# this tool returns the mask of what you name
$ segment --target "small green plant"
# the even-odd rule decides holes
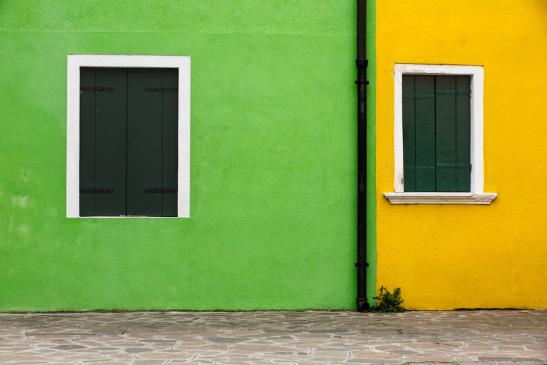
[[[371,311],[380,312],[401,312],[406,311],[402,305],[404,301],[401,295],[401,288],[397,287],[391,292],[382,285],[379,291],[379,296],[375,297],[376,303],[371,307]]]

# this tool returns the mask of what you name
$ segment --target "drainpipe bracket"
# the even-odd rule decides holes
[[[368,65],[368,59],[356,59],[356,66],[359,68],[366,68]]]
[[[355,267],[360,268],[366,268],[370,265],[369,264],[368,262],[365,262],[361,260],[355,263]]]
[[[369,82],[366,78],[366,69],[368,65],[368,60],[366,59],[356,59],[356,64],[358,71],[358,76],[356,82],[355,80],[355,84],[360,85],[367,85],[370,83]]]

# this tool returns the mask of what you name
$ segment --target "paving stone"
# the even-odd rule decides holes
[[[393,356],[392,355],[392,354],[385,352],[362,351],[361,351],[354,351],[350,354],[352,358],[373,359],[379,359],[377,358],[384,359],[388,359]]]
[[[130,364],[137,365],[152,365],[163,364],[166,362],[163,360],[136,360]]]
[[[539,359],[530,358],[514,357],[510,357],[490,356],[486,356],[484,357],[479,357],[480,362],[481,361],[485,361],[506,362],[530,362],[543,363],[543,360]]]
[[[68,350],[81,349],[86,348],[86,346],[76,345],[59,345],[52,348],[63,350]]]
[[[130,353],[139,353],[148,351],[152,351],[151,350],[144,348],[127,348],[126,347],[125,352]]]
[[[282,365],[393,364],[491,364],[498,365],[507,364],[530,365],[547,364],[547,311],[492,311],[410,312],[393,314],[319,311],[315,312],[160,312],[0,314],[0,364],[89,364],[197,364]]]
[[[193,355],[187,353],[177,352],[151,352],[149,353],[143,354],[139,356],[140,358],[144,359],[159,360],[163,359],[164,360],[185,360],[191,358]]]

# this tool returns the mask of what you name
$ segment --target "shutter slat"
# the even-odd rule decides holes
[[[415,76],[415,105],[416,161],[416,191],[430,192],[435,191],[436,182],[435,169],[435,101],[434,96],[435,92],[433,76],[421,76]]]
[[[471,112],[470,109],[470,83],[471,81],[469,76],[458,76],[456,79],[456,141],[457,148],[456,157],[456,191],[470,191],[470,179],[471,175],[470,156],[470,144],[471,140],[470,129],[471,128],[470,121]]]
[[[79,199],[80,211],[80,216],[91,216],[95,215],[95,202],[94,195],[85,192],[85,190],[95,187],[95,96],[95,92],[90,91],[95,85],[95,70],[91,68],[81,68],[80,75],[80,84],[81,88],[80,95],[80,147],[79,170],[79,181],[80,195]]]
[[[405,191],[416,191],[416,168],[415,160],[416,148],[415,150],[416,136],[415,114],[414,83],[414,76],[410,75],[403,75],[403,139],[404,181],[404,187]]]
[[[456,170],[455,166],[456,158],[456,105],[455,84],[456,80],[454,76],[438,76],[435,78],[436,98],[435,102],[436,124],[436,191],[443,192],[451,192],[456,191]]]
[[[178,145],[178,69],[164,69],[162,73],[163,79],[163,117],[162,121],[163,125],[163,190],[162,197],[163,216],[177,216],[177,181],[178,183],[177,171],[178,155],[177,157]]]

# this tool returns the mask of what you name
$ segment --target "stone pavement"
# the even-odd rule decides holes
[[[0,364],[285,364],[363,364],[440,363],[547,364],[547,311],[452,311],[448,312],[410,312],[395,314],[340,312],[143,312],[101,313],[13,314],[0,314]]]

